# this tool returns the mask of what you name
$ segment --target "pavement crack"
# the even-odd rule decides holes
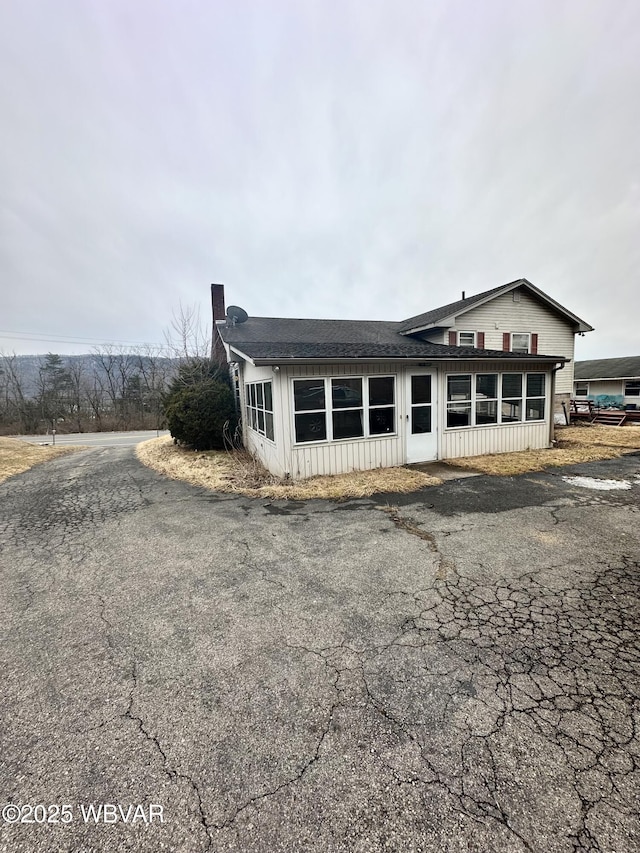
[[[250,798],[237,808],[230,817],[219,823],[212,824],[212,829],[221,830],[229,828],[243,812],[264,800],[274,796],[284,789],[301,780],[311,767],[320,760],[320,754],[323,744],[331,729],[335,712],[342,703],[338,701],[330,707],[326,723],[321,733],[312,756],[305,762],[297,773],[269,789]]]
[[[387,514],[396,527],[426,542],[431,552],[435,555],[437,562],[436,578],[440,580],[444,579],[451,573],[456,571],[456,566],[452,561],[444,557],[439,548],[436,538],[434,534],[424,529],[410,520],[401,516],[398,507],[389,505],[380,507],[380,509]]]
[[[192,790],[196,800],[199,821],[206,835],[206,843],[205,850],[210,850],[213,844],[212,828],[207,819],[200,790],[197,782],[190,776],[171,767],[169,759],[158,737],[151,733],[147,727],[143,718],[133,712],[134,694],[138,687],[138,679],[137,664],[134,660],[131,673],[132,685],[129,697],[128,707],[121,717],[129,720],[135,724],[140,732],[160,757],[162,765],[162,770],[170,781],[178,780],[187,784]]]

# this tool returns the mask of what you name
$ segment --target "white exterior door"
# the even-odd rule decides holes
[[[406,378],[406,388],[405,392],[407,404],[406,427],[406,463],[413,463],[436,460],[437,456],[437,436],[436,432],[437,414],[437,393],[436,373],[429,371],[415,371],[409,372]]]

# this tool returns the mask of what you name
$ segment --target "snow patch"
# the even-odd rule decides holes
[[[631,483],[625,480],[600,479],[583,476],[563,476],[562,479],[571,485],[598,490],[614,490],[618,489],[627,490],[631,488]]]

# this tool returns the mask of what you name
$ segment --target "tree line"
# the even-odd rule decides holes
[[[167,355],[166,351],[149,347],[128,351],[112,347],[102,347],[89,354],[78,356],[64,356],[54,353],[33,357],[0,353],[0,434],[37,434],[50,432],[54,428],[59,432],[84,432],[138,429],[157,429],[163,426],[163,396],[177,372],[181,359]]]

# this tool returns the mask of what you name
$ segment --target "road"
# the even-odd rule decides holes
[[[65,445],[95,447],[130,447],[152,438],[168,435],[168,431],[156,430],[148,430],[144,431],[110,432],[64,434],[58,433],[54,436],[50,434],[44,435],[22,435],[13,437],[32,444],[61,446]]]
[[[220,495],[163,478],[139,465],[129,447],[88,450],[41,465],[0,485],[2,652],[0,775],[6,819],[32,817],[25,804],[66,805],[66,811],[45,811],[52,823],[6,823],[0,829],[0,850],[21,853],[120,851],[311,851],[563,853],[640,850],[637,714],[639,709],[639,456],[516,478],[468,478],[402,497],[302,504]],[[625,478],[626,488],[601,491],[562,478],[569,473],[587,475],[600,482]]]

